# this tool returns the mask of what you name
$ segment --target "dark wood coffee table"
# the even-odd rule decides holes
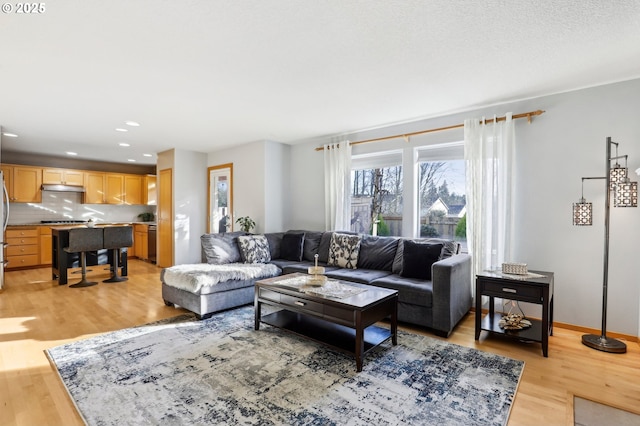
[[[398,292],[393,290],[344,281],[339,282],[345,285],[361,288],[365,291],[342,298],[329,297],[301,292],[299,288],[283,284],[283,280],[307,275],[298,273],[256,281],[255,288],[255,330],[259,330],[260,322],[295,333],[345,353],[355,356],[357,372],[362,371],[364,355],[374,348],[390,338],[393,345],[397,345],[397,308]],[[262,304],[266,304],[282,309],[262,317],[261,310]],[[390,317],[390,328],[374,325],[379,321]]]

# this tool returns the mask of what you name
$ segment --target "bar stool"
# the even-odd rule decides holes
[[[108,226],[103,228],[104,232],[104,248],[112,250],[112,265],[111,270],[112,274],[110,278],[102,281],[109,283],[126,281],[129,278],[118,276],[119,262],[122,248],[133,246],[133,226],[116,226],[110,227]]]
[[[71,288],[89,287],[98,284],[97,282],[91,282],[86,279],[86,251],[94,251],[103,248],[103,234],[102,229],[90,228],[74,228],[69,230],[69,246],[63,250],[69,253],[80,253],[81,267],[81,271],[82,277],[80,282],[69,286]]]

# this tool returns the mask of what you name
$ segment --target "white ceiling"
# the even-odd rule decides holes
[[[76,151],[79,158],[119,162],[135,159],[140,164],[155,163],[155,157],[143,158],[142,153],[155,153],[172,148],[209,152],[223,147],[266,139],[287,143],[505,102],[640,77],[640,0],[558,0],[518,1],[430,0],[55,0],[44,2],[46,10],[40,14],[0,13],[0,122],[4,131],[19,134],[18,138],[2,137],[2,149],[64,156],[66,151]],[[114,131],[130,119],[142,124],[126,133]],[[118,147],[120,141],[131,143],[129,148]]]

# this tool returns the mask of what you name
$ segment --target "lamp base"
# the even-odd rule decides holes
[[[592,348],[598,350],[611,353],[626,353],[627,348],[625,343],[615,339],[592,334],[586,334],[582,336],[582,343],[587,346]]]

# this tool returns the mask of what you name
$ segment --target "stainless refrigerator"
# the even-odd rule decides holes
[[[2,224],[2,234],[0,244],[0,289],[4,288],[4,278],[5,267],[7,263],[5,260],[5,248],[8,244],[5,242],[6,236],[6,229],[8,221],[9,215],[9,201],[8,194],[5,183],[4,178],[2,171],[0,171],[0,179],[2,182],[2,202],[0,206],[0,220]]]

